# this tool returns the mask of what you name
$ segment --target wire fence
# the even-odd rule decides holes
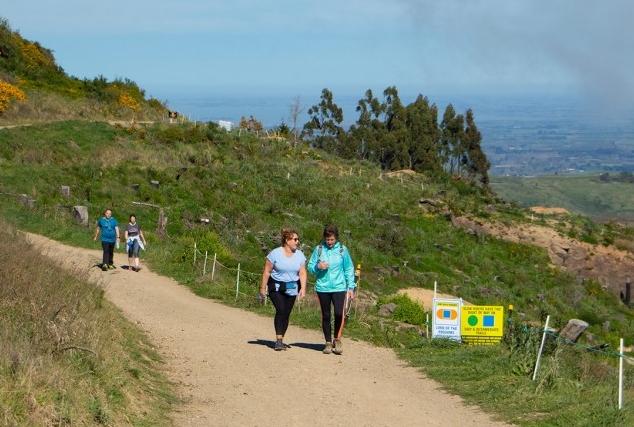
[[[236,303],[245,306],[268,306],[273,310],[272,304],[268,304],[268,298],[259,294],[262,272],[255,273],[243,270],[239,263],[236,269],[224,265],[217,260],[217,253],[210,258],[208,252],[201,253],[194,244],[194,268],[202,266],[202,274],[199,281],[201,286],[210,285],[207,290],[208,296],[222,300],[234,299]],[[514,330],[511,317],[507,317],[507,329],[504,339],[509,346],[514,345],[509,341],[515,339],[524,342],[528,342],[541,334],[541,341],[534,365],[533,382],[537,379],[542,354],[546,351],[552,351],[553,347],[564,348],[564,351],[573,351],[577,350],[607,357],[617,359],[619,367],[618,378],[619,385],[618,406],[621,410],[624,384],[624,372],[623,361],[634,364],[634,359],[624,353],[622,338],[619,352],[609,349],[607,344],[592,346],[581,344],[561,336],[548,327],[549,315],[545,327],[540,329],[526,324]],[[297,300],[296,309],[301,312],[303,306],[307,305],[316,310],[318,309],[316,301]],[[428,316],[425,324],[427,331],[426,336],[430,337],[429,330],[430,322]],[[530,344],[528,348],[535,348]],[[561,343],[565,346],[557,346]]]
[[[634,360],[624,354],[624,339],[620,338],[619,349],[618,353],[601,350],[606,347],[602,345],[592,347],[588,346],[580,345],[576,342],[564,338],[553,332],[549,327],[550,316],[547,316],[544,327],[541,331],[542,337],[541,342],[537,356],[533,373],[532,380],[536,381],[540,366],[540,362],[548,337],[552,337],[555,343],[561,342],[565,343],[567,348],[573,349],[579,347],[583,348],[583,350],[597,353],[601,353],[607,356],[618,358],[618,408],[622,410],[623,402],[624,376],[624,367],[623,363],[626,359],[631,362]]]
[[[194,243],[194,257],[193,264],[194,268],[202,268],[201,276],[199,278],[200,286],[207,286],[206,295],[221,300],[227,300],[231,299],[240,305],[249,307],[260,306],[269,306],[273,309],[272,304],[269,304],[269,298],[260,296],[260,291],[262,272],[255,273],[242,269],[241,264],[234,268],[225,265],[218,261],[217,254],[209,255],[208,251],[203,252],[199,251]],[[297,299],[294,308],[300,312],[308,306],[317,308],[316,302],[309,299]]]
[[[235,280],[234,296],[236,301],[241,299],[251,301],[258,298],[262,274],[261,272],[255,273],[243,270],[239,263],[237,268],[232,268],[224,265],[217,260],[217,253],[210,258],[207,251],[203,253],[194,244],[194,266],[202,262],[202,277],[208,277],[210,282],[226,286],[230,281]],[[615,358],[619,358],[623,357],[634,364],[634,358],[608,349],[606,344],[595,346],[584,345],[577,342],[574,342],[560,336],[550,329],[538,329],[525,324],[522,328],[523,333],[544,333],[556,341],[561,342],[573,347],[582,349],[589,352]],[[425,325],[428,328],[432,325],[428,315]],[[509,328],[513,320],[510,316],[507,320]],[[268,298],[260,302],[266,305]]]

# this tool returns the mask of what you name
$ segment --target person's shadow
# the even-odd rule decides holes
[[[323,351],[323,344],[308,343],[296,342],[290,344],[286,343],[285,344],[287,348],[297,347],[317,351]],[[271,340],[258,339],[254,340],[248,341],[249,344],[266,346],[272,348],[275,346],[275,341]]]

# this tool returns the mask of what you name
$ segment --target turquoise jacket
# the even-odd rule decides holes
[[[348,249],[338,241],[329,249],[324,240],[315,248],[307,265],[307,270],[316,277],[315,292],[340,292],[354,289],[356,285],[354,281],[354,266]],[[329,268],[325,270],[318,270],[317,264],[323,261],[329,263]]]

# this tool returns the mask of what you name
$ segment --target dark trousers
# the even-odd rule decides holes
[[[343,330],[344,322],[344,307],[346,295],[346,291],[334,292],[329,293],[325,292],[317,292],[322,315],[322,329],[326,342],[332,342],[333,335],[331,322],[332,314],[331,307],[334,307],[334,339],[340,338]]]
[[[114,253],[115,243],[102,241],[102,246],[103,252],[102,263],[105,264],[114,265]]]
[[[276,335],[284,336],[289,325],[290,314],[291,314],[296,298],[296,296],[289,296],[285,293],[279,292],[270,292],[269,297],[276,310],[274,320],[274,324]]]

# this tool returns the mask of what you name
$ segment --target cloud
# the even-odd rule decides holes
[[[430,66],[426,71],[436,78],[448,72],[457,79],[462,74],[474,74],[474,81],[486,79],[517,84],[527,82],[556,85],[571,81],[575,82],[580,90],[617,100],[634,95],[634,74],[630,72],[634,63],[634,34],[631,30],[631,18],[634,14],[634,3],[624,0],[601,2],[586,0],[518,0],[514,1],[488,0],[466,2],[455,0],[432,1],[428,0],[397,0],[408,12],[410,26],[421,42],[421,54],[427,61],[430,54],[440,59],[439,63],[455,64],[456,70],[444,70]]]

